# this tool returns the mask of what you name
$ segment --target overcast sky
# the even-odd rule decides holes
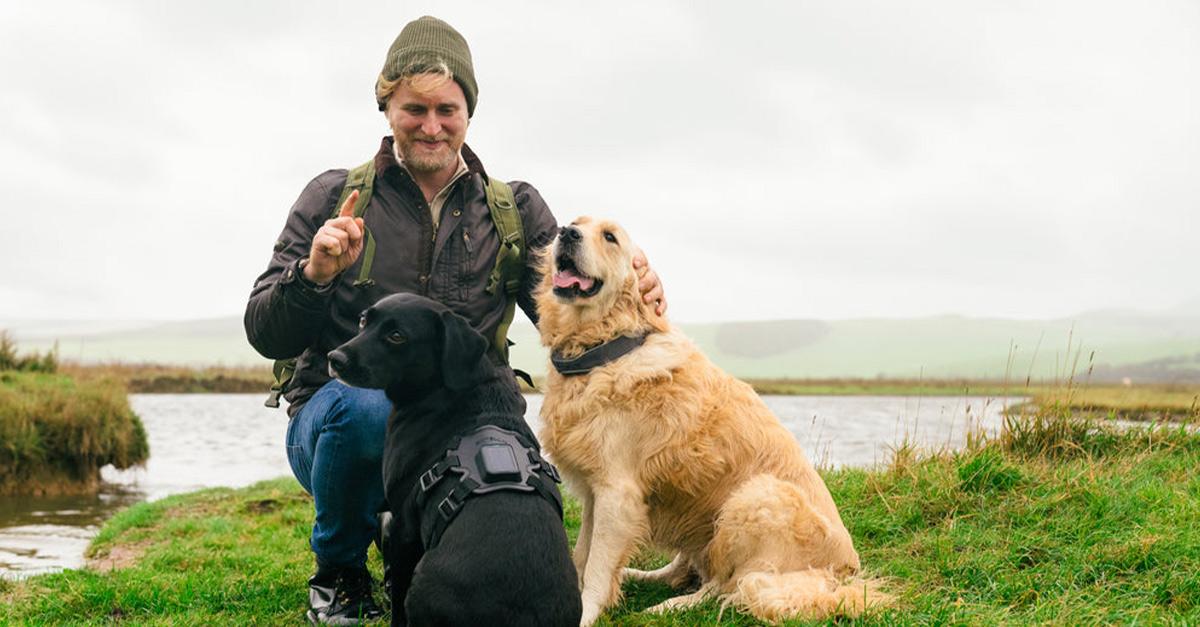
[[[0,211],[5,225],[0,252],[0,319],[101,318],[187,319],[241,314],[254,279],[264,268],[291,204],[307,182],[324,169],[357,165],[373,154],[387,128],[372,91],[390,42],[408,20],[429,13],[454,24],[471,45],[481,93],[467,139],[493,175],[534,183],[562,223],[586,213],[622,221],[664,279],[673,318],[684,321],[792,318],[903,317],[943,313],[1046,319],[1101,308],[1167,309],[1200,296],[1200,240],[1200,2],[1119,2],[845,2],[392,2],[375,3],[285,2],[0,2]]]

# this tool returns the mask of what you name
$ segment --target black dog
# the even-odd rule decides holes
[[[385,390],[394,407],[388,421],[383,466],[385,493],[392,515],[385,558],[389,563],[393,625],[579,625],[582,603],[561,517],[556,471],[540,457],[540,446],[523,418],[524,402],[507,370],[494,367],[486,355],[488,342],[463,319],[442,305],[420,296],[401,294],[383,298],[363,314],[358,336],[329,354],[330,372],[349,385]]]

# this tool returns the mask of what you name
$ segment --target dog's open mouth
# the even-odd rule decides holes
[[[556,257],[555,262],[556,271],[553,276],[553,291],[555,295],[567,298],[582,297],[586,298],[594,295],[599,291],[603,284],[602,280],[587,275],[579,271],[573,259],[568,254],[561,254]]]

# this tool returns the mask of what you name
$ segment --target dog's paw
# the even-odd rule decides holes
[[[671,598],[644,610],[648,613],[661,614],[669,611],[682,610],[687,609],[702,602],[707,598],[708,591],[703,588],[692,593]]]

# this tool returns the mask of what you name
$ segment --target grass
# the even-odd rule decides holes
[[[1138,421],[1169,421],[1182,422],[1200,419],[1200,384],[1147,384],[1129,385],[1108,383],[1080,385],[1067,385],[1057,382],[1031,382],[1019,384],[988,380],[918,379],[752,379],[748,381],[759,394],[847,396],[866,395],[891,396],[1005,396],[1030,397],[1030,408],[1043,408],[1048,411],[1065,408],[1071,409],[1075,415]]]
[[[1179,422],[1194,421],[1200,418],[1200,385],[1164,384],[1151,384],[1134,386],[1114,385],[1094,385],[1073,389],[1047,389],[1035,395],[1033,401],[1046,409],[1069,409],[1076,415],[1086,415],[1091,417],[1143,421],[1172,421]]]
[[[80,380],[106,379],[120,382],[131,393],[261,393],[265,397],[274,381],[271,366],[215,366],[195,367],[179,365],[114,363],[98,364],[82,364],[75,362],[65,362],[60,365],[60,370]]]
[[[106,377],[80,382],[58,372],[59,364],[56,352],[18,356],[15,345],[5,332],[0,331],[0,494],[32,494],[93,491],[98,487],[101,467],[111,463],[119,469],[145,462],[149,454],[146,433],[140,420],[131,410],[123,388]]]
[[[149,455],[146,433],[140,419],[131,411],[123,388],[107,379],[80,382],[57,372],[60,364],[55,350],[40,354],[18,355],[16,345],[5,332],[0,331],[0,494],[32,494],[93,491],[98,487],[101,467],[111,464],[120,469],[143,463]]]
[[[0,329],[0,371],[36,372],[51,373],[56,371],[58,363],[57,346],[42,354],[36,352],[24,355],[18,355],[16,343],[6,331]]]
[[[870,573],[888,578],[896,605],[860,619],[835,621],[867,625],[918,624],[997,624],[1194,623],[1200,620],[1200,456],[1200,435],[1187,425],[1152,425],[1121,431],[1060,407],[1011,417],[1002,433],[991,439],[975,437],[964,451],[926,454],[902,445],[887,466],[874,470],[848,469],[823,473]],[[132,507],[108,522],[90,550],[94,560],[122,564],[112,572],[71,571],[0,586],[0,614],[18,622],[99,624],[118,619],[153,625],[296,623],[305,607],[304,582],[312,567],[307,542],[312,517],[310,499],[289,479],[262,483],[244,490],[210,490]],[[687,612],[657,616],[640,612],[672,594],[662,586],[629,584],[623,602],[602,618],[602,625],[757,625],[753,618],[710,602]],[[572,543],[578,530],[578,504],[568,499],[566,524]],[[666,556],[644,549],[634,563],[647,568],[665,563]]]
[[[818,396],[859,396],[864,395],[887,396],[1023,396],[1022,389],[1000,381],[955,379],[746,379],[748,383],[760,394]]]

